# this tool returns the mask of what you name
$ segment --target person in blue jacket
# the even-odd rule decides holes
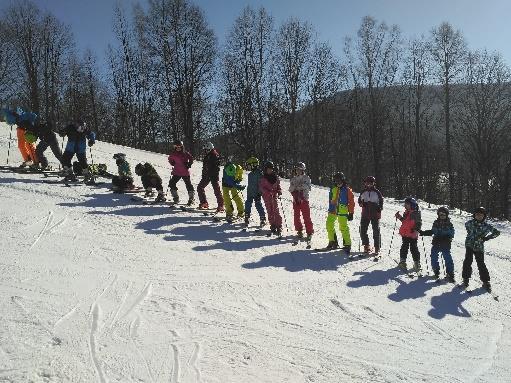
[[[93,181],[93,177],[88,168],[87,157],[86,153],[87,141],[89,146],[94,146],[96,134],[91,131],[84,121],[77,121],[79,122],[69,124],[59,133],[62,137],[67,136],[68,139],[65,150],[62,157],[62,163],[64,170],[64,176],[69,179],[76,179],[72,168],[71,161],[75,153],[82,170],[82,173],[85,177],[84,182]]]

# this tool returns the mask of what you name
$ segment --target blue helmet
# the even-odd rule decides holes
[[[418,204],[415,198],[411,197],[406,197],[404,202],[407,203],[409,203],[413,211],[414,210],[418,210],[419,208]]]

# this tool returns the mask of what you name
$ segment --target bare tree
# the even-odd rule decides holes
[[[452,85],[459,77],[463,69],[463,63],[466,51],[466,43],[460,30],[454,30],[449,23],[445,22],[431,31],[431,51],[437,68],[436,75],[443,87],[443,107],[444,113],[445,135],[447,162],[447,171],[449,175],[449,205],[454,208],[456,198],[451,142],[451,102],[452,104],[451,89]]]

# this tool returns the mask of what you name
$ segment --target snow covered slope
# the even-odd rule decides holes
[[[212,222],[201,214],[178,212],[159,206],[148,206],[133,204],[129,196],[111,194],[106,185],[68,187],[43,183],[41,176],[0,172],[0,382],[237,382],[509,382],[511,378],[511,316],[509,311],[511,228],[501,224],[502,236],[487,243],[487,262],[500,303],[477,290],[470,296],[449,284],[437,284],[427,279],[410,279],[395,269],[400,241],[396,234],[388,257],[396,210],[402,210],[401,204],[387,200],[382,221],[383,257],[378,264],[363,258],[349,262],[338,253],[314,253],[300,245],[292,247],[290,237],[279,241],[254,232],[242,233],[239,226]],[[106,163],[114,171],[113,152],[125,151],[133,166],[141,160],[154,163],[167,184],[170,172],[165,156],[99,142],[93,148],[94,161]],[[325,229],[327,189],[315,187],[311,194],[312,212],[316,231],[312,247],[322,247],[327,243]],[[452,217],[457,232],[453,246],[457,280],[462,267],[465,215]],[[0,125],[0,163],[5,163],[8,147],[9,127]],[[358,223],[361,212],[358,208],[351,226],[354,248],[358,248]],[[287,226],[291,225],[292,213],[289,193],[283,195]],[[423,206],[423,222],[429,228],[436,212]],[[14,140],[10,155],[11,162],[21,162]],[[198,184],[201,162],[193,165],[193,184]],[[479,286],[476,264],[471,285]],[[432,241],[428,237],[423,241],[428,252]],[[182,197],[187,196],[183,185],[179,184]]]

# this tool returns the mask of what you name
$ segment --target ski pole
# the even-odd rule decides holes
[[[424,254],[426,265],[426,271],[429,275],[429,269],[427,255],[424,243],[423,237],[421,236],[422,245],[423,245]]]
[[[282,211],[282,215],[284,219],[284,221],[286,228],[286,230],[289,234],[289,229],[287,223],[286,215],[283,207],[282,201],[280,197],[278,197],[278,199],[280,203]]]
[[[390,246],[389,249],[387,256],[391,259],[397,264],[399,265],[399,263],[392,257],[390,255],[392,247],[393,241],[394,236],[396,227],[397,225],[397,218],[396,216],[392,235],[391,240]]]
[[[64,147],[65,137],[62,137],[61,152],[62,156],[64,153]],[[61,168],[61,163],[59,163],[59,171]]]
[[[358,230],[359,234],[358,247],[359,254],[361,250],[361,226],[359,222]]]
[[[91,164],[94,165],[94,161],[91,147],[89,146],[90,155],[91,159]]]
[[[7,159],[6,164],[8,165],[9,163],[10,151],[12,136],[13,125],[10,125],[10,132],[8,148]]]

